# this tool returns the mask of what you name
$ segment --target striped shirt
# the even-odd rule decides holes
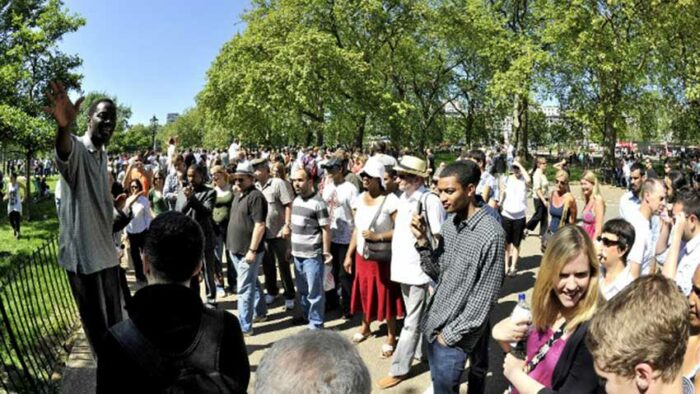
[[[307,199],[297,196],[293,202],[292,208],[291,227],[292,234],[291,238],[292,248],[292,255],[299,258],[317,258],[323,251],[322,228],[329,224],[329,216],[327,206],[318,193]]]

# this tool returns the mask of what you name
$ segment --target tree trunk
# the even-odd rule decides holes
[[[527,159],[528,155],[528,107],[529,105],[527,96],[517,96],[514,104],[513,123],[514,128],[513,133],[516,137],[515,138],[516,155],[522,159]]]
[[[354,143],[354,147],[357,148],[361,149],[362,147],[365,131],[366,126],[367,116],[366,114],[363,114],[360,120],[357,125],[357,130],[355,136]]]
[[[609,110],[604,110],[603,127],[603,138],[605,147],[603,161],[604,168],[612,169],[615,165],[615,150],[617,138],[617,131],[613,124],[614,120],[612,114]]]
[[[25,193],[26,193],[25,198],[23,209],[24,214],[27,220],[30,221],[30,213],[32,205],[32,191],[31,187],[32,183],[31,174],[31,161],[33,154],[32,150],[28,150],[26,154],[26,161],[27,163],[25,169],[26,178]]]

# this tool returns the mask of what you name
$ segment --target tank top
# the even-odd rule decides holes
[[[217,194],[215,202],[215,206],[212,213],[212,217],[214,222],[218,224],[229,218],[229,212],[233,198],[233,191],[231,190],[225,191],[217,188],[216,191]]]
[[[583,221],[582,227],[592,240],[593,240],[595,233],[595,220],[596,222],[595,213],[593,207],[594,203],[594,199],[591,198],[589,202],[584,208],[582,213],[582,217]]]
[[[562,195],[561,201],[561,205],[557,208],[554,204],[554,192],[550,199],[549,213],[551,218],[550,223],[550,230],[553,234],[557,231],[561,221],[564,209],[564,199]]]

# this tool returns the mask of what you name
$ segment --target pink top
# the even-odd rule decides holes
[[[595,213],[593,210],[594,202],[592,198],[583,210],[582,215],[583,222],[582,227],[592,240],[594,240],[595,232],[595,220],[596,222]]]
[[[554,342],[544,358],[540,362],[528,375],[547,388],[552,388],[552,377],[554,370],[566,344],[568,337],[566,334]],[[550,328],[545,331],[531,331],[527,341],[527,361],[530,361],[536,355],[539,350],[554,334],[553,330]],[[513,393],[519,393],[514,388]]]

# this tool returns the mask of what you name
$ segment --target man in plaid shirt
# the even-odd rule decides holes
[[[434,393],[459,393],[460,378],[467,358],[487,326],[488,315],[496,301],[503,281],[504,265],[505,235],[500,224],[482,208],[478,208],[475,190],[480,178],[480,169],[474,162],[454,162],[444,168],[438,181],[438,193],[448,216],[442,227],[442,240],[437,249],[433,250],[426,236],[424,219],[420,216],[413,216],[412,230],[417,240],[416,247],[421,257],[421,267],[437,284],[421,323],[422,330],[428,343],[428,356]]]

